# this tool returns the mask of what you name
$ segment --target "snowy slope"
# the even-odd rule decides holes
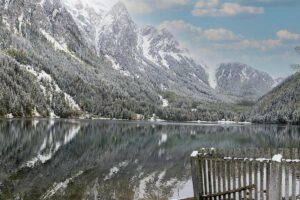
[[[239,63],[228,63],[224,64],[221,64],[219,68],[216,70],[216,74],[217,88],[220,92],[224,93],[244,99],[256,100],[257,99],[268,92],[277,84],[273,78],[268,74],[255,69],[247,65]]]

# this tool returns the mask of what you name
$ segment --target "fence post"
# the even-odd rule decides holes
[[[203,181],[201,165],[201,161],[199,153],[195,151],[195,152],[192,153],[191,158],[191,165],[192,177],[194,193],[194,197],[198,200],[202,200],[203,192]]]
[[[281,196],[282,186],[282,163],[280,162],[275,161],[271,161],[270,180],[270,199],[273,200],[280,200],[282,195]]]

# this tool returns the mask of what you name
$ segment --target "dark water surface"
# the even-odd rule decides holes
[[[239,147],[300,147],[300,127],[294,126],[262,125],[245,125],[179,124],[165,123],[157,124],[142,122],[75,120],[44,120],[0,120],[0,199],[22,199],[26,200],[45,199],[56,199],[60,200],[71,199],[99,199],[103,200],[118,199],[124,200],[139,199],[174,199],[192,196],[192,186],[190,172],[189,156],[192,151],[201,147],[220,147],[224,148]]]

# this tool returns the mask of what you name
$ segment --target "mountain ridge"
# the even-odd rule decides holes
[[[222,63],[216,71],[216,79],[217,85],[216,89],[222,93],[226,93],[232,96],[255,101],[265,94],[272,90],[272,89],[284,80],[281,78],[276,79],[272,77],[267,73],[256,69],[248,65],[241,63],[234,62],[232,63]]]
[[[209,86],[209,77],[204,64],[196,62],[169,31],[150,26],[139,28],[132,19],[124,4],[117,4],[107,11],[94,10],[79,3],[75,5],[64,4],[59,0],[44,0],[37,4],[31,0],[17,0],[9,2],[1,0],[0,11],[0,34],[1,64],[3,75],[0,100],[0,116],[29,117],[33,116],[48,117],[72,117],[91,116],[126,119],[147,119],[160,117],[166,120],[192,121],[203,120],[238,119],[244,108],[239,107],[235,108],[231,103],[236,99],[215,90]],[[12,103],[9,100],[14,95],[17,101]],[[27,87],[35,89],[30,91]]]

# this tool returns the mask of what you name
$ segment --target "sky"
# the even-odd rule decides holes
[[[300,57],[294,50],[297,45],[300,45],[300,0],[122,0],[129,10],[134,20],[140,27],[150,25],[167,29],[173,33],[183,47],[187,48],[196,59],[205,63],[211,67],[217,67],[220,63],[229,62],[238,62],[247,64],[253,67],[266,72],[275,77],[284,77],[289,75],[293,72],[289,65],[293,64],[300,63]],[[101,2],[107,5],[112,5],[118,0],[84,0],[91,2]]]

